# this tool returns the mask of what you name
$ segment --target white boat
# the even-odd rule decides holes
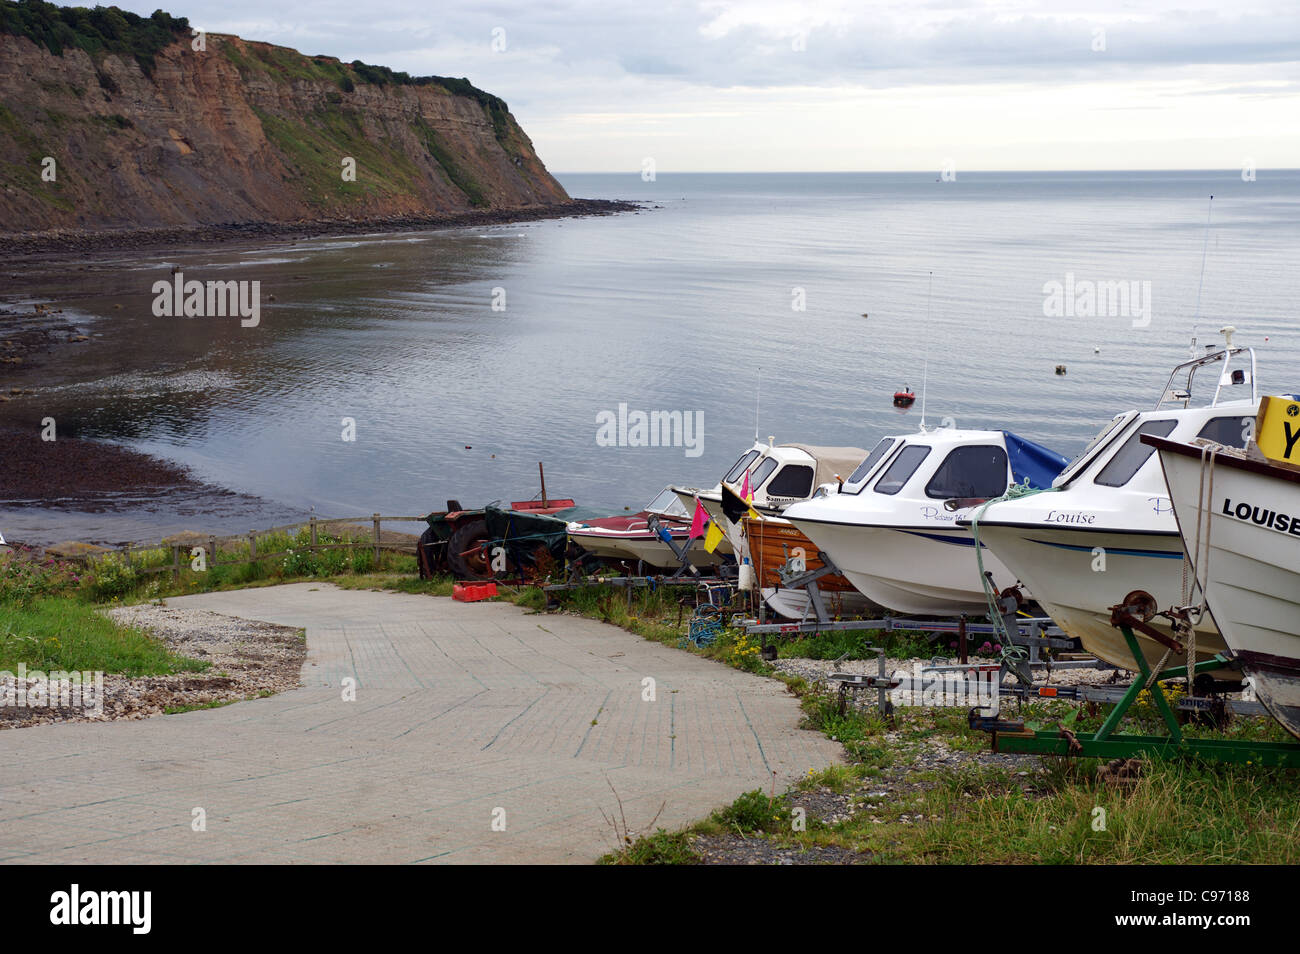
[[[692,510],[697,498],[712,520],[722,529],[738,555],[744,553],[741,519],[748,510],[740,501],[747,472],[753,510],[761,516],[779,516],[792,504],[812,497],[819,486],[851,472],[867,453],[865,449],[853,447],[830,447],[793,443],[776,445],[772,436],[767,443],[757,442],[725,473],[721,481],[711,489],[673,487],[682,503]]]
[[[1052,491],[996,502],[975,512],[979,540],[1020,579],[1055,622],[1093,654],[1120,668],[1134,669],[1134,659],[1119,630],[1111,626],[1110,608],[1135,589],[1150,593],[1162,608],[1193,602],[1195,594],[1184,594],[1184,581],[1194,587],[1189,568],[1185,573],[1182,543],[1158,460],[1141,438],[1149,434],[1179,440],[1207,438],[1228,446],[1243,447],[1259,403],[1255,390],[1255,355],[1251,349],[1229,345],[1177,365],[1153,410],[1119,413],[1053,482]],[[1210,658],[1225,645],[1208,615],[1197,626],[1197,659]],[[1204,407],[1190,407],[1195,374],[1206,368],[1216,371],[1213,398]],[[1153,666],[1163,658],[1167,647],[1141,634],[1137,641]],[[1157,619],[1151,625],[1168,634],[1172,626]],[[1244,388],[1249,398],[1227,399]],[[1179,664],[1178,656],[1170,656],[1167,666]],[[1249,366],[1233,367],[1234,360]]]
[[[988,605],[969,529],[956,522],[962,507],[1004,494],[1009,486],[1028,479],[1031,486],[1046,486],[1067,460],[1043,447],[1003,431],[939,428],[883,438],[835,493],[828,493],[786,508],[783,516],[831,558],[858,591],[875,603],[905,613],[949,615],[985,613]],[[984,553],[984,566],[1000,589],[1016,582],[1015,576],[990,553]],[[945,507],[945,501],[955,501],[956,510]]]
[[[1288,731],[1300,738],[1300,471],[1253,458],[1242,452],[1172,440],[1147,437],[1157,449],[1184,544],[1207,605],[1227,645],[1252,679],[1257,698]]]
[[[777,445],[771,436],[766,443],[756,441],[710,490],[673,487],[683,504],[693,508],[696,498],[725,535],[726,541],[742,563],[751,560],[759,590],[768,606],[785,618],[804,619],[812,610],[806,589],[781,587],[778,567],[786,561],[764,550],[765,545],[782,538],[790,551],[802,547],[806,552],[806,562],[810,569],[820,568],[815,548],[779,516],[791,505],[814,495],[820,487],[852,472],[867,453],[865,449],[793,443]],[[831,576],[819,581],[828,609],[836,615],[856,615],[871,606],[842,577]],[[754,520],[741,498],[747,472],[753,508],[759,519]],[[751,553],[749,534],[755,534],[755,550]]]

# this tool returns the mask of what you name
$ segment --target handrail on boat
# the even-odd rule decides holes
[[[1252,401],[1259,401],[1256,370],[1256,356],[1253,347],[1231,346],[1222,348],[1182,363],[1174,367],[1154,409],[1159,412],[1166,403],[1181,401],[1184,408],[1190,407],[1192,384],[1195,373],[1202,366],[1223,361],[1225,373],[1234,355],[1248,354],[1250,359],[1250,380]],[[1174,381],[1183,370],[1187,371],[1186,386],[1178,392],[1174,390]],[[1217,406],[1221,390],[1224,386],[1222,373],[1210,406]]]

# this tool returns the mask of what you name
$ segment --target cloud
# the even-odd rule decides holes
[[[571,144],[558,157],[559,168],[634,167],[650,131],[713,151],[689,161],[697,168],[747,167],[776,150],[796,165],[802,148],[808,169],[881,147],[880,163],[911,161],[903,150],[924,115],[927,130],[957,128],[975,114],[989,131],[967,130],[993,148],[1006,139],[1008,121],[1061,129],[1061,118],[1092,110],[1161,118],[1168,139],[1200,136],[1205,126],[1177,101],[1212,103],[1243,137],[1262,135],[1289,154],[1286,117],[1227,107],[1251,102],[1283,114],[1300,84],[1300,11],[1291,0],[1249,0],[1222,11],[1196,0],[1041,0],[802,0],[663,0],[495,0],[487,4],[455,0],[431,8],[422,0],[283,0],[270,9],[263,0],[189,0],[182,11],[196,26],[421,74],[462,76],[504,98],[547,158],[550,142]],[[120,5],[147,16],[158,0],[118,0]],[[505,50],[493,49],[493,30],[504,30]],[[1018,102],[1025,116],[1005,115]],[[799,138],[782,132],[798,126]]]
[[[1044,70],[1101,72],[1109,69],[1218,64],[1274,64],[1300,61],[1300,11],[1283,3],[1240,6],[1231,14],[1153,4],[1137,14],[1123,4],[1082,15],[1067,5],[1017,2],[856,5],[827,2],[800,5],[703,1],[650,4],[637,0],[561,0],[551,4],[505,0],[488,5],[444,4],[435,13],[417,0],[388,0],[360,10],[351,0],[328,0],[280,5],[269,19],[260,0],[197,0],[186,7],[192,21],[204,27],[340,55],[423,72],[494,72],[518,54],[572,70],[674,77],[702,86],[737,87],[879,85],[884,75],[890,83],[946,83],[959,73],[965,82],[1004,81],[1019,70],[1025,78],[1042,77]],[[494,54],[489,43],[494,27],[506,30],[507,52]],[[126,5],[147,14],[156,0]],[[1095,50],[1099,31],[1104,31],[1105,50]]]

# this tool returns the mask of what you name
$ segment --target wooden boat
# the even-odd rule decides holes
[[[792,559],[802,556],[806,570],[815,571],[824,565],[818,557],[818,550],[811,540],[782,517],[765,517],[758,520],[745,516],[742,520],[747,549],[755,568],[755,574],[762,596],[769,607],[784,618],[799,619],[813,615],[806,589],[782,586],[780,571]],[[829,574],[816,580],[828,611],[837,616],[856,615],[875,606],[854,588],[842,574]]]

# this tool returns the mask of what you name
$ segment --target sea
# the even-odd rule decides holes
[[[922,424],[1011,430],[1072,457],[1116,412],[1154,406],[1173,366],[1235,326],[1234,342],[1258,348],[1260,393],[1300,391],[1300,171],[1196,172],[764,174],[558,174],[571,196],[640,201],[640,212],[426,232],[329,238],[68,260],[34,287],[10,275],[5,304],[56,300],[92,340],[52,350],[39,370],[6,377],[39,393],[0,406],[0,425],[38,427],[49,416],[62,434],[113,442],[184,465],[198,478],[236,496],[107,501],[90,508],[6,497],[0,480],[0,534],[23,540],[149,541],[181,528],[234,533],[302,516],[406,515],[536,497],[542,463],[548,497],[574,498],[586,513],[636,511],[667,484],[711,487],[755,439],[868,448],[884,435],[914,432]],[[175,268],[187,279],[258,282],[263,302],[256,327],[232,317],[158,317],[154,286]],[[894,408],[891,397],[905,386],[918,395],[911,409]]]

